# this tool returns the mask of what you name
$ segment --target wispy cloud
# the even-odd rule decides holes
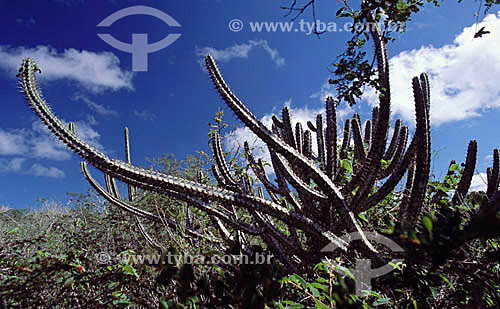
[[[41,80],[56,80],[65,79],[75,81],[91,91],[96,92],[109,89],[114,91],[122,89],[133,90],[132,80],[133,76],[133,72],[128,72],[121,69],[119,59],[112,52],[102,52],[98,53],[84,50],[68,49],[60,52],[53,48],[46,46],[38,46],[34,48],[17,47],[15,48],[4,45],[0,45],[0,68],[13,77],[20,66],[22,59],[29,56],[35,59],[42,69]]]
[[[118,116],[118,112],[107,106],[102,105],[98,104],[91,100],[86,96],[82,94],[76,94],[73,99],[76,101],[80,101],[86,104],[89,108],[93,110],[98,114],[102,116]]]
[[[196,54],[201,57],[204,57],[209,54],[216,60],[223,62],[227,62],[235,58],[248,58],[250,52],[256,48],[260,48],[267,52],[277,67],[285,65],[285,59],[281,57],[278,50],[271,48],[267,40],[251,40],[246,43],[238,44],[233,46],[222,49],[218,49],[211,47],[196,48]]]
[[[65,177],[65,173],[62,171],[54,167],[46,167],[41,165],[37,163],[36,163],[31,166],[29,173],[35,176],[40,176],[54,178],[61,178]]]
[[[143,120],[147,121],[151,121],[155,119],[156,119],[156,115],[147,111],[140,111],[134,110],[134,116],[135,116]]]
[[[0,173],[11,173],[11,172],[56,178],[64,177],[64,172],[54,167],[47,167],[37,163],[25,168],[23,165],[30,160],[46,160],[59,161],[71,159],[71,154],[63,143],[56,139],[40,121],[37,120],[32,123],[31,129],[0,129]],[[99,142],[100,136],[87,122],[79,120],[75,122],[77,133],[82,139],[101,150],[104,149]]]
[[[484,26],[490,33],[485,35],[481,38],[473,38],[475,31],[475,26],[465,28],[455,39],[453,43],[438,48],[431,46],[424,46],[418,49],[402,52],[398,55],[390,59],[391,81],[392,112],[400,115],[407,121],[414,121],[414,106],[411,85],[412,77],[424,72],[429,74],[431,89],[431,121],[433,125],[439,125],[447,122],[456,121],[479,116],[489,109],[500,107],[500,53],[500,15],[489,14],[478,25],[478,29]],[[372,104],[377,104],[377,95],[374,90],[369,90],[363,97]]]
[[[28,17],[20,17],[16,18],[16,22],[17,24],[26,25],[28,26],[36,24],[36,19],[32,16]]]
[[[27,152],[29,148],[24,142],[24,138],[25,132],[22,130],[14,130],[6,131],[0,128],[0,155],[17,155],[22,154]]]
[[[1,158],[0,159],[0,173],[17,172],[21,170],[23,162],[26,160],[23,158],[16,157],[9,160]]]
[[[65,177],[65,173],[59,169],[55,167],[46,167],[38,163],[34,163],[30,168],[26,168],[23,166],[26,161],[26,158],[15,157],[9,160],[8,159],[0,158],[0,173],[18,173],[31,175],[39,177],[61,178]]]

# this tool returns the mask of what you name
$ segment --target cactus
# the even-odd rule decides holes
[[[322,257],[320,250],[331,241],[344,250],[348,244],[336,235],[342,232],[362,231],[356,219],[357,214],[375,206],[394,190],[407,173],[407,179],[399,218],[413,228],[417,225],[425,202],[426,190],[430,172],[430,122],[429,117],[430,97],[428,76],[424,73],[412,80],[415,104],[416,129],[410,143],[408,129],[399,119],[395,122],[392,138],[387,148],[387,138],[390,122],[390,91],[387,53],[380,29],[376,28],[370,30],[375,46],[379,82],[381,86],[378,106],[373,109],[372,118],[364,123],[364,134],[360,117],[356,114],[344,124],[342,145],[337,145],[336,107],[332,98],[326,98],[326,127],[321,114],[317,115],[315,124],[308,122],[305,131],[298,122],[294,131],[289,109],[283,107],[281,119],[274,115],[271,130],[263,125],[229,88],[212,57],[207,55],[205,62],[208,73],[223,100],[242,122],[267,145],[276,177],[275,183],[266,174],[262,160],[255,160],[247,143],[245,149],[249,164],[260,183],[255,187],[246,180],[233,175],[222,150],[221,136],[216,132],[212,134],[212,148],[215,161],[212,172],[218,184],[214,186],[203,183],[201,173],[195,182],[131,165],[128,129],[125,128],[126,162],[111,159],[79,138],[73,123],[67,129],[54,114],[43,98],[34,74],[39,69],[32,58],[24,59],[18,76],[27,102],[52,133],[83,158],[81,169],[89,183],[112,204],[135,215],[137,226],[149,244],[158,248],[162,246],[147,234],[139,218],[174,227],[183,224],[173,219],[132,206],[136,188],[165,194],[187,203],[185,229],[189,237],[200,237],[222,244],[234,241],[235,232],[244,251],[250,244],[247,236],[257,236],[276,253],[280,261],[292,271],[302,271]],[[488,204],[481,208],[478,218],[499,209],[499,152],[494,150],[494,167],[488,173]],[[476,141],[470,141],[464,174],[452,202],[459,203],[467,193],[474,170],[477,145]],[[219,237],[203,235],[192,227],[189,210],[193,207],[208,213],[220,232]],[[87,170],[87,162],[106,174],[106,189],[97,183]],[[128,183],[128,203],[121,200],[114,179]],[[348,151],[355,151],[352,161],[353,173],[349,179],[340,161],[348,159]],[[236,211],[245,211],[251,220],[241,220]],[[364,237],[364,247],[377,252]],[[311,149],[314,138],[318,150],[315,155]],[[478,219],[473,222],[474,227],[480,225]],[[494,216],[488,222],[498,223]],[[354,147],[350,145],[353,137]],[[464,235],[463,240],[471,238]]]

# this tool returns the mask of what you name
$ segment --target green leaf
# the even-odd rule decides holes
[[[283,307],[283,309],[295,309],[304,308],[304,306],[298,303],[292,301],[286,300],[280,302],[290,306]]]
[[[308,284],[308,287],[311,292],[311,294],[315,297],[319,297],[320,295],[319,291],[313,286],[311,285],[313,284]]]
[[[423,226],[426,228],[429,233],[432,233],[433,225],[431,218],[428,216],[423,216],[422,221]]]
[[[374,303],[373,301],[373,306],[385,305],[386,304],[390,303],[390,299],[388,298],[381,298],[377,299]]]
[[[292,274],[289,278],[289,280],[294,281],[292,282],[298,283],[305,289],[307,288],[307,284],[305,280],[300,276],[296,274]]]
[[[452,289],[454,292],[455,290],[455,289],[453,285],[449,280],[449,279],[444,276],[445,275],[439,274],[439,277],[445,281]]]

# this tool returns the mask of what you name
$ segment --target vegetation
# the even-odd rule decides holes
[[[151,169],[132,166],[126,128],[125,133],[126,162],[111,159],[80,139],[72,122],[68,128],[56,117],[43,98],[35,77],[38,67],[30,57],[25,59],[18,74],[27,102],[49,129],[84,160],[81,165],[84,176],[95,190],[83,195],[74,195],[69,206],[47,206],[38,211],[1,210],[0,308],[53,307],[148,307],[325,308],[429,308],[498,307],[500,303],[499,245],[500,231],[500,152],[494,149],[492,167],[488,169],[488,192],[470,192],[471,180],[476,166],[477,144],[473,139],[469,144],[465,161],[461,166],[451,161],[447,176],[441,181],[431,175],[429,111],[431,100],[427,75],[423,73],[412,80],[416,118],[416,130],[410,141],[408,127],[397,119],[390,142],[388,136],[390,122],[390,88],[386,38],[380,28],[374,27],[368,31],[375,45],[376,87],[379,91],[379,105],[373,109],[372,118],[363,123],[357,113],[343,124],[343,140],[338,145],[336,109],[339,100],[352,101],[343,97],[326,99],[326,119],[320,114],[306,128],[292,120],[288,108],[283,109],[281,118],[274,116],[271,130],[263,126],[229,88],[212,57],[206,57],[207,70],[221,97],[242,122],[265,143],[271,156],[271,163],[255,159],[247,143],[236,154],[224,153],[221,145],[224,126],[221,112],[216,114],[209,133],[214,158],[202,152],[178,162],[172,157],[159,158]],[[404,22],[420,3],[366,2],[358,18],[376,22],[382,12],[390,13],[389,17]],[[374,267],[390,266],[392,271],[386,275],[371,278],[371,288],[359,291],[358,261],[369,258]],[[370,230],[396,242],[403,250],[393,252],[367,236]],[[101,186],[89,173],[87,162],[105,174],[106,186]],[[128,198],[119,196],[116,179],[128,184]],[[266,256],[265,262],[238,263],[237,256],[246,256],[253,262]],[[341,235],[358,234],[361,241],[350,241]],[[404,261],[387,264],[397,256]],[[356,81],[344,75],[343,80]],[[185,260],[196,256],[196,262]],[[322,250],[333,245],[333,250]]]

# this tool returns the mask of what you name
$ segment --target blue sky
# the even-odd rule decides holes
[[[225,78],[250,109],[267,123],[272,112],[279,112],[285,104],[289,104],[297,121],[307,121],[323,108],[323,96],[335,93],[326,83],[330,75],[328,66],[342,50],[349,34],[339,31],[327,33],[318,38],[300,31],[282,32],[253,32],[249,22],[289,22],[280,7],[288,1],[197,0],[187,1],[139,1],[41,0],[23,1],[5,0],[0,3],[0,25],[3,33],[0,39],[0,165],[0,204],[16,208],[36,206],[38,197],[65,203],[68,199],[65,192],[84,192],[89,187],[79,172],[79,158],[51,138],[18,92],[15,72],[24,56],[33,56],[41,66],[40,82],[46,99],[59,117],[68,122],[74,121],[81,136],[115,158],[123,159],[123,127],[128,126],[131,132],[132,158],[135,164],[148,166],[146,159],[172,153],[179,159],[198,150],[209,151],[207,144],[208,123],[219,108],[227,109],[219,98],[200,62],[203,54],[210,52],[218,61]],[[486,18],[482,13],[479,20],[492,32],[479,39],[473,39],[476,3],[472,1],[460,4],[447,0],[440,9],[428,6],[410,23],[406,34],[388,46],[391,60],[393,112],[413,128],[413,101],[411,95],[411,77],[423,71],[431,75],[431,113],[433,161],[433,173],[442,176],[451,158],[463,162],[468,140],[475,137],[479,143],[478,167],[474,181],[476,187],[480,187],[487,167],[491,165],[491,150],[499,145],[498,126],[500,99],[500,18],[495,7]],[[148,55],[148,72],[132,72],[132,55],[115,49],[96,36],[109,31],[118,41],[131,42],[131,33],[148,33],[149,42],[159,41],[170,33],[181,33],[181,37],[167,48]],[[148,5],[168,14],[180,23],[181,27],[170,27],[155,17],[140,15],[123,18],[104,30],[95,26],[105,18],[119,10],[134,5]],[[320,0],[317,18],[326,23],[337,22],[337,29],[342,29],[344,21],[335,19],[334,14],[338,7],[335,1]],[[376,95],[369,89],[363,99],[355,108],[365,120]],[[225,148],[230,149],[235,143],[252,138],[246,129],[238,128],[226,139]],[[236,33],[227,27],[233,18],[243,21],[243,29]],[[242,125],[227,112],[226,120],[238,127]],[[353,112],[341,106],[341,116],[351,116]],[[304,21],[311,22],[311,14],[304,14]]]

